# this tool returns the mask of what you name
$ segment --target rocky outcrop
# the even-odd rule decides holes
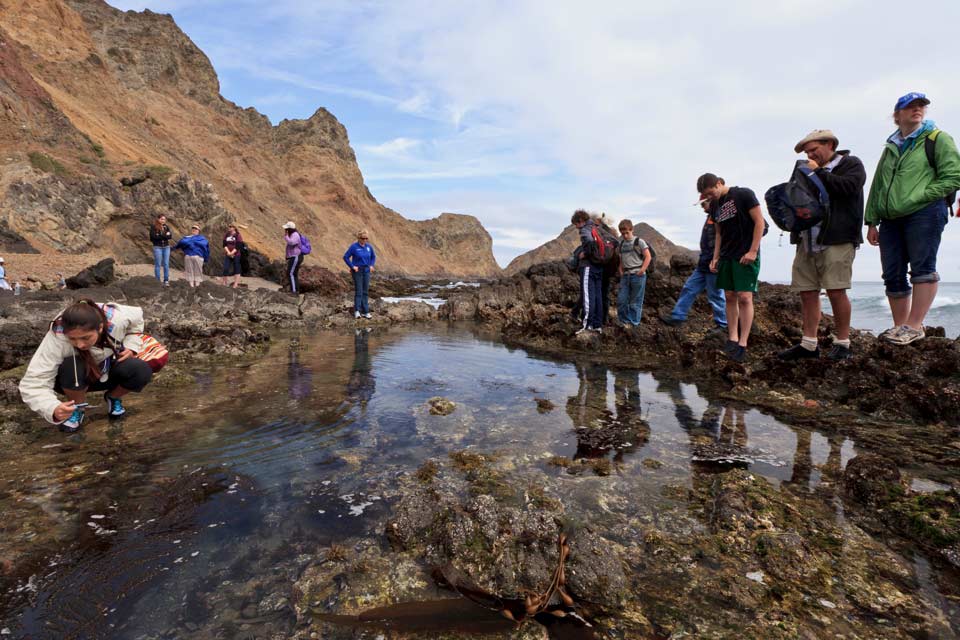
[[[578,231],[573,225],[568,225],[558,237],[540,246],[513,259],[504,271],[505,275],[512,276],[523,272],[534,265],[566,259],[580,243]],[[668,265],[672,257],[676,255],[681,256],[696,257],[696,252],[675,244],[646,223],[641,222],[635,224],[634,231],[635,236],[644,240],[652,246],[659,264]]]
[[[166,14],[115,10],[102,0],[7,0],[0,17],[0,249],[75,253],[111,249],[121,261],[149,261],[148,225],[155,215],[164,212],[177,236],[187,233],[191,224],[198,221],[216,248],[227,224],[237,223],[250,247],[268,260],[283,258],[284,244],[280,225],[292,218],[312,240],[311,264],[338,269],[343,251],[361,227],[369,231],[383,272],[484,277],[499,275],[488,235],[474,217],[444,215],[434,220],[412,222],[381,205],[367,189],[343,125],[323,107],[306,120],[286,120],[275,126],[255,110],[241,108],[219,96],[219,81],[209,60]]]

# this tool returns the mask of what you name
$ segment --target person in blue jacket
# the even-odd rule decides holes
[[[186,278],[191,288],[199,286],[203,276],[202,272],[204,264],[209,261],[210,253],[208,240],[200,232],[200,225],[194,224],[191,228],[191,234],[183,237],[175,244],[174,249],[182,250],[184,254],[185,272]]]
[[[369,237],[367,230],[362,230],[357,233],[357,242],[350,245],[343,257],[345,263],[351,271],[355,286],[355,318],[371,318],[368,303],[368,294],[370,275],[375,269],[376,255],[373,247],[368,242]]]

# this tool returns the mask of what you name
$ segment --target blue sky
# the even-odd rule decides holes
[[[119,8],[171,13],[182,29],[208,54],[220,77],[223,95],[242,106],[254,106],[276,123],[285,118],[308,118],[320,105],[330,110],[347,128],[368,186],[379,201],[410,218],[423,219],[448,211],[477,215],[494,237],[494,253],[501,263],[556,236],[579,206],[648,222],[681,245],[696,246],[701,219],[693,186],[698,175],[709,170],[758,193],[790,175],[794,143],[814,128],[831,128],[872,173],[885,138],[893,129],[890,114],[896,97],[911,90],[926,91],[933,101],[928,115],[947,131],[960,136],[960,84],[956,71],[960,1],[932,0],[911,16],[905,3],[847,0],[646,3],[605,1],[583,3],[529,0],[470,2],[328,0],[109,0]],[[763,243],[762,279],[788,281],[793,250],[774,228]],[[959,280],[958,221],[947,226],[939,268],[945,280]],[[879,280],[877,249],[865,245],[856,260],[855,280]]]

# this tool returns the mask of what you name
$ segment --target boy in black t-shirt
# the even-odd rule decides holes
[[[745,358],[747,344],[754,317],[753,294],[757,289],[760,264],[759,249],[765,226],[760,205],[753,191],[746,188],[727,186],[722,178],[707,172],[697,180],[697,190],[712,201],[711,215],[715,223],[716,233],[716,242],[710,268],[712,272],[717,273],[717,287],[725,291],[728,335],[725,351],[731,359],[740,362]]]

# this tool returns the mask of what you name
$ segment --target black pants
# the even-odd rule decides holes
[[[296,293],[298,292],[299,280],[298,274],[304,259],[303,255],[286,258],[287,275],[291,288],[291,292]]]
[[[67,357],[59,367],[55,388],[56,392],[73,391],[111,391],[119,387],[134,392],[140,392],[151,380],[153,373],[149,365],[145,362],[137,358],[131,357],[121,362],[114,362],[111,367],[106,381],[95,380],[88,385],[88,374],[86,364],[81,358]]]

